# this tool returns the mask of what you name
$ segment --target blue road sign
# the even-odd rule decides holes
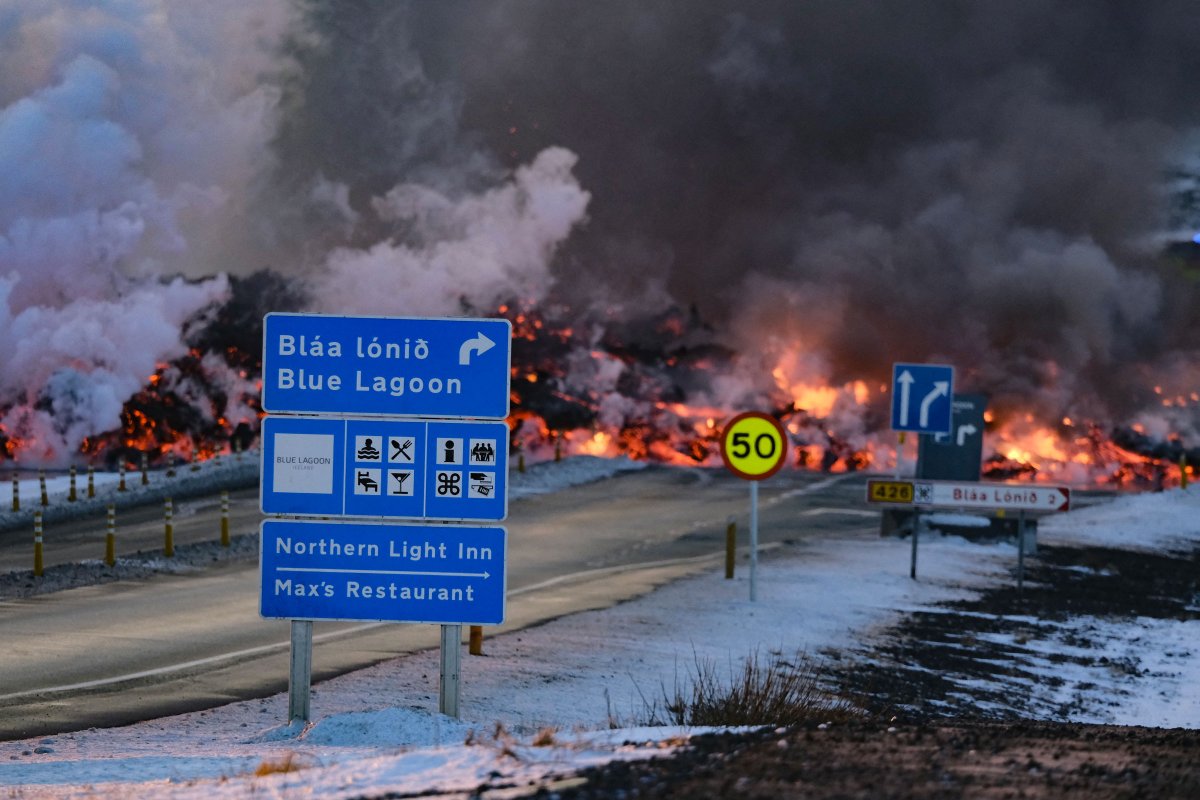
[[[501,319],[445,318],[393,318],[271,313],[264,320],[262,408],[271,413],[321,413],[448,418],[506,418],[509,408],[511,344],[511,322]]]
[[[481,527],[374,524],[308,520],[265,520],[261,525],[260,552],[261,577],[260,612],[262,617],[307,620],[367,620],[443,624],[501,624],[505,616],[506,574],[506,530],[502,527]]]
[[[953,367],[944,365],[896,363],[893,369],[891,426],[893,430],[923,433],[952,433]]]
[[[505,422],[400,420],[395,419],[267,416],[262,425],[262,478],[260,484],[260,507],[265,514],[452,520],[497,521],[507,517],[508,426]]]

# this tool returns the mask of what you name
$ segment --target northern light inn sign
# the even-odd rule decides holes
[[[260,553],[261,578],[260,613],[263,617],[299,620],[368,620],[446,624],[501,624],[505,616],[507,531],[502,527],[439,526],[362,523],[327,520],[290,520],[268,519],[261,522]]]
[[[264,319],[263,408],[269,413],[497,419],[504,419],[509,411],[511,322],[502,319],[406,318],[270,313]]]

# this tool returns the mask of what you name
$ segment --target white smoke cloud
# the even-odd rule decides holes
[[[38,454],[28,456],[62,463],[85,437],[117,426],[122,403],[143,385],[158,361],[182,354],[184,320],[227,293],[226,280],[213,277],[198,285],[181,280],[161,281],[158,274],[217,275],[211,244],[250,208],[255,185],[271,162],[268,145],[277,125],[282,42],[292,29],[295,10],[286,0],[263,2],[136,0],[89,3],[24,0],[0,3],[0,291],[0,408],[8,409],[1,423],[8,436],[37,438]]]
[[[376,217],[406,231],[403,240],[386,239],[366,248],[337,248],[329,255],[326,272],[314,278],[312,295],[318,310],[341,313],[443,315],[461,313],[465,304],[481,314],[495,309],[498,304],[511,299],[534,301],[543,298],[554,280],[549,267],[552,255],[573,228],[584,220],[590,195],[579,186],[571,171],[577,158],[563,148],[548,148],[527,165],[517,168],[509,182],[482,192],[455,198],[432,187],[413,183],[400,184],[372,203]]]
[[[150,284],[137,287],[116,300],[80,299],[59,307],[33,306],[14,313],[9,301],[15,280],[0,277],[0,340],[9,344],[0,350],[0,375],[6,376],[0,392],[0,407],[10,407],[0,423],[10,436],[37,440],[22,455],[36,462],[64,463],[86,436],[119,427],[122,403],[146,384],[160,360],[172,359],[187,351],[180,338],[186,321],[198,309],[223,300],[228,288],[224,277],[193,284],[178,278],[166,285]]]

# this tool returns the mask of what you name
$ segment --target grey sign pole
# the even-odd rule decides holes
[[[459,695],[462,625],[441,625],[439,711],[444,715],[459,718]]]
[[[750,601],[754,603],[757,599],[757,572],[758,550],[758,500],[759,496],[757,480],[752,480],[750,486]]]
[[[311,681],[313,626],[313,621],[291,620],[291,650],[289,681],[289,723],[296,720],[309,721],[310,715]]]
[[[1023,590],[1023,582],[1025,547],[1026,515],[1025,510],[1020,510],[1018,517],[1017,535],[1018,543],[1018,554],[1017,587],[1020,594]]]
[[[915,509],[911,517],[912,525],[912,547],[911,552],[910,575],[910,579],[916,579],[917,575],[917,564],[918,544],[920,521],[920,512]]]

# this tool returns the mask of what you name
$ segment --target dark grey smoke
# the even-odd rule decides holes
[[[1159,259],[1170,212],[1165,179],[1197,121],[1200,18],[1191,2],[753,2],[481,2],[341,3],[308,7],[323,46],[300,50],[303,106],[286,119],[278,141],[287,176],[346,183],[350,206],[369,216],[367,200],[400,181],[417,181],[464,193],[558,145],[579,156],[572,173],[591,198],[585,222],[554,257],[555,295],[577,308],[649,297],[694,305],[746,355],[748,373],[799,343],[816,355],[812,377],[885,380],[892,361],[945,359],[959,366],[961,388],[989,392],[1000,407],[1031,407],[1051,421],[1066,413],[1123,421],[1153,402],[1152,385],[1178,377],[1182,392],[1193,380],[1166,366],[1190,361],[1197,344],[1194,286]],[[359,224],[354,233],[368,241],[381,231]]]
[[[1161,256],[1168,240],[1188,239],[1200,223],[1200,137],[1197,132],[1200,20],[1192,2],[790,0],[783,2],[476,0],[389,2],[382,0],[152,0],[74,5],[27,0],[0,19],[0,332],[23,346],[0,352],[0,434],[54,442],[44,457],[60,459],[108,425],[155,364],[182,351],[182,321],[228,293],[223,278],[192,285],[169,279],[273,269],[291,277],[321,310],[349,313],[488,313],[509,299],[590,319],[652,315],[669,305],[691,310],[739,355],[732,367],[687,399],[720,407],[777,400],[785,387],[864,380],[872,387],[872,413],[848,412],[855,434],[879,428],[880,385],[894,360],[945,360],[959,367],[960,389],[988,393],[999,410],[1031,409],[1050,422],[1064,415],[1200,439],[1186,402],[1199,379],[1195,264]]]

